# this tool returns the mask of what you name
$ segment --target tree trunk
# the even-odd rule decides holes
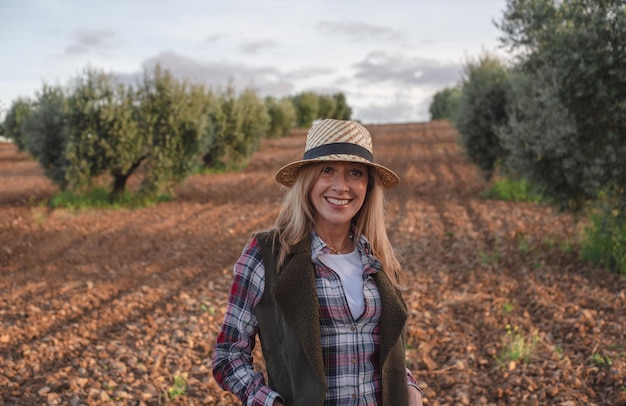
[[[205,167],[208,168],[212,167],[213,163],[213,158],[211,154],[209,152],[202,157],[203,162]]]
[[[115,202],[120,201],[124,193],[127,180],[130,176],[130,173],[122,175],[123,174],[117,174],[113,175],[114,177],[114,182],[113,189],[110,195],[110,201]]]
[[[132,165],[126,173],[113,173],[114,180],[113,189],[110,195],[110,201],[113,202],[119,201],[123,196],[125,191],[125,187],[128,179],[133,173],[148,156],[142,156]]]

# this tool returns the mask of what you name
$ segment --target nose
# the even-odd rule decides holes
[[[341,192],[345,192],[349,191],[349,189],[348,185],[344,171],[337,171],[336,175],[334,178],[333,189],[336,191]]]

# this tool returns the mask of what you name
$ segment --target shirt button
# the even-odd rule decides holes
[[[351,331],[355,331],[356,329],[357,328],[353,325],[351,325],[350,329]]]
[[[352,396],[353,399],[356,399],[357,396],[356,393],[353,393]]]
[[[352,364],[356,364],[356,359],[354,358],[352,358],[351,361]]]

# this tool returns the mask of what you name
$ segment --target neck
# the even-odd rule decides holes
[[[350,229],[349,223],[346,227],[327,228],[321,227],[315,227],[315,231],[321,239],[329,245],[334,254],[338,254],[345,253],[352,250],[353,246],[353,238]]]

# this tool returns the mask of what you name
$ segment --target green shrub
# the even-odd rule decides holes
[[[490,199],[520,202],[536,202],[541,201],[541,196],[535,191],[530,182],[523,178],[503,178],[492,181],[490,188],[481,193],[481,196]]]
[[[49,203],[52,208],[67,208],[72,210],[91,209],[95,208],[108,209],[133,208],[150,207],[157,203],[171,200],[171,196],[167,195],[159,195],[155,197],[150,197],[143,194],[126,191],[117,200],[113,201],[110,198],[110,191],[104,188],[99,187],[80,194],[68,191],[61,192],[54,195]]]
[[[188,377],[188,373],[183,373],[181,374],[177,373],[173,378],[173,385],[168,388],[167,393],[167,398],[170,400],[174,400],[183,395],[187,394],[188,381],[187,383]]]
[[[591,216],[592,223],[586,231],[585,238],[581,245],[583,258],[595,264],[612,270],[622,274],[626,275],[626,216],[622,215],[617,211],[610,212],[606,211],[601,212]]]
[[[523,362],[527,364],[529,363],[539,339],[537,335],[528,334],[521,328],[517,326],[512,327],[511,325],[507,324],[506,329],[506,333],[502,340],[502,349],[497,359],[498,364],[502,367],[506,367],[511,365],[510,362]]]

